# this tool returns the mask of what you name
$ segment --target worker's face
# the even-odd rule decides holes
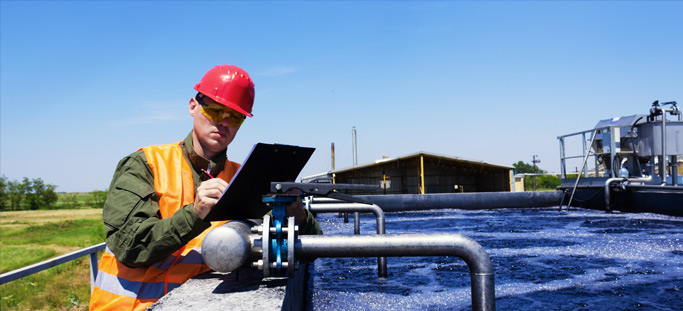
[[[222,119],[218,118],[211,118],[212,114],[203,113],[202,106],[194,97],[190,101],[189,113],[193,116],[194,120],[193,128],[195,141],[200,146],[194,146],[196,152],[207,159],[209,159],[225,149],[231,143],[240,127],[240,125],[234,122],[230,122],[230,118],[226,117]],[[215,105],[221,105],[206,96],[202,96],[202,101],[211,107]]]

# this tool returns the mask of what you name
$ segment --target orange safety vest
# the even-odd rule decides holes
[[[163,260],[146,267],[132,268],[125,265],[118,261],[108,247],[102,256],[98,273],[90,302],[90,310],[144,310],[155,302],[169,291],[179,286],[193,276],[209,271],[209,267],[205,265],[201,256],[201,246],[203,239],[209,231],[225,223],[227,221],[211,222],[211,227],[190,241],[186,245]],[[154,175],[154,187],[159,199],[159,206],[162,219],[170,217],[183,206],[194,202],[194,185],[191,168],[183,156],[183,152],[178,143],[174,144],[151,146],[142,148]],[[230,161],[226,161],[224,169],[217,177],[229,182],[238,169],[240,165]]]

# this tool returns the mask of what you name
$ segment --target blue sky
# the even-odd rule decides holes
[[[187,101],[195,94],[192,87],[210,67],[219,64],[236,64],[249,72],[256,85],[255,117],[246,121],[228,152],[229,159],[241,163],[255,142],[292,144],[317,148],[301,177],[330,170],[330,143],[335,143],[337,169],[353,165],[351,129],[357,127],[359,165],[388,156],[395,157],[421,151],[509,165],[521,160],[530,163],[534,154],[539,156],[543,170],[560,172],[558,136],[591,128],[601,119],[646,113],[654,100],[683,102],[683,1],[618,2],[469,1],[403,2],[376,1],[323,2],[55,1],[0,1],[0,173],[12,180],[35,177],[58,186],[57,191],[89,191],[107,188],[118,160],[145,145],[178,142],[192,129]]]

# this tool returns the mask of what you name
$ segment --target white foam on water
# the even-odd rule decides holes
[[[683,217],[678,217],[644,213],[638,214],[609,214],[599,211],[580,209],[558,212],[557,208],[473,211],[449,210],[387,213],[387,233],[460,233],[477,241],[487,250],[494,264],[497,304],[523,310],[597,310],[628,309],[683,310],[683,243]],[[425,259],[408,261],[390,256],[388,270],[402,272],[382,281],[377,281],[375,261],[344,260],[333,262],[338,265],[357,265],[353,267],[345,267],[343,277],[325,276],[341,267],[324,265],[325,259],[318,259],[321,264],[312,275],[310,305],[313,310],[452,310],[470,309],[471,301],[469,283],[464,262],[455,258],[436,261]],[[335,217],[323,219],[321,223],[326,234],[348,234],[353,232],[353,219],[348,224]],[[376,221],[370,216],[362,216],[361,221],[362,232],[374,231]],[[464,278],[455,283],[443,280],[450,277]]]

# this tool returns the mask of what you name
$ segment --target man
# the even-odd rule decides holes
[[[210,69],[194,87],[198,94],[189,100],[189,112],[193,119],[193,129],[182,142],[166,145],[147,146],[122,159],[117,166],[103,211],[107,248],[101,259],[100,268],[90,302],[90,310],[143,310],[193,276],[211,270],[203,262],[200,252],[202,240],[210,230],[226,222],[209,223],[203,220],[216,203],[240,165],[228,160],[225,152],[247,116],[251,118],[255,92],[253,83],[247,72],[236,66],[220,65]],[[314,218],[298,202],[288,207],[288,215],[294,216],[302,234],[322,233]]]

